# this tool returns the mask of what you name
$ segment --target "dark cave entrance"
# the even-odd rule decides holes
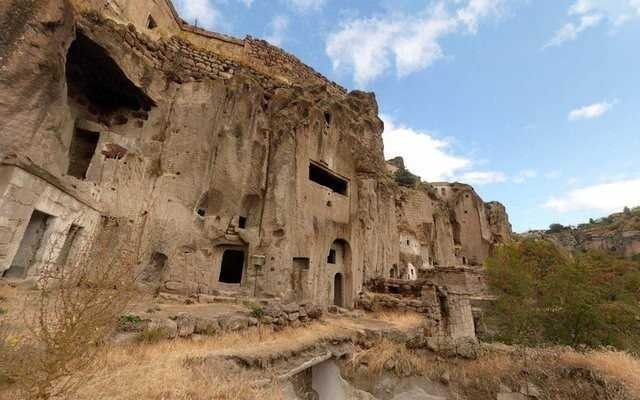
[[[80,103],[87,106],[92,114],[103,115],[109,115],[120,109],[124,108],[133,111],[148,111],[156,104],[143,91],[130,81],[118,65],[109,55],[107,51],[82,33],[78,32],[76,39],[71,45],[67,54],[66,75],[70,97],[77,99]]]
[[[240,249],[226,249],[223,254],[220,271],[219,282],[231,284],[241,284],[245,265],[245,252]]]

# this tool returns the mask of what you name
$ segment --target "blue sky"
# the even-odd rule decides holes
[[[188,0],[173,0],[184,19],[203,27],[239,37],[250,35],[263,38],[291,52],[323,74],[351,89],[375,91],[386,127],[384,135],[386,157],[402,155],[410,169],[428,181],[456,180],[472,184],[485,200],[499,200],[507,206],[515,231],[546,227],[552,223],[575,224],[620,210],[625,206],[640,206],[640,0]]]

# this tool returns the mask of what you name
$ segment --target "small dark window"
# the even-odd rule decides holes
[[[334,249],[330,249],[329,254],[327,258],[327,263],[330,264],[336,264],[336,250]]]
[[[324,114],[325,120],[328,126],[329,125],[330,125],[332,120],[332,116],[329,112],[325,112]]]
[[[99,133],[98,133],[76,128],[72,139],[69,154],[69,164],[67,174],[79,179],[84,180],[97,147],[100,137]]]
[[[407,245],[410,245],[410,240],[407,240]]]
[[[310,266],[310,259],[305,257],[295,257],[294,256],[293,261],[294,268],[302,270],[309,270]]]
[[[243,216],[239,216],[238,227],[241,229],[245,229],[246,227],[247,222],[247,218]]]
[[[197,214],[201,217],[205,217],[206,215],[206,210],[203,208],[198,208],[197,210]]]
[[[334,192],[346,196],[348,191],[348,182],[327,170],[323,168],[312,163],[309,166],[309,179],[314,182],[330,189]]]
[[[147,23],[147,28],[152,30],[156,28],[158,26],[154,18],[150,15],[149,15]]]

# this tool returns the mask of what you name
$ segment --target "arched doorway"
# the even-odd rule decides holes
[[[334,279],[334,295],[333,304],[339,307],[344,307],[343,278],[343,273],[336,273]]]
[[[325,270],[326,281],[323,282],[324,291],[323,302],[328,305],[337,305],[341,307],[348,308],[352,307],[353,303],[353,273],[351,269],[351,250],[348,242],[342,239],[337,239],[330,245],[328,250],[325,254],[326,259]]]

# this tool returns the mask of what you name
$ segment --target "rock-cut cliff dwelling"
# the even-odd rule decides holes
[[[84,246],[90,246],[106,231],[128,240],[134,231],[138,289],[154,296],[197,298],[224,296],[271,299],[281,305],[296,304],[307,309],[338,307],[345,310],[374,308],[378,303],[425,313],[433,335],[474,338],[480,305],[487,299],[483,263],[497,247],[512,237],[506,210],[499,202],[485,203],[470,186],[459,183],[400,182],[393,177],[405,169],[401,158],[388,162],[383,158],[382,124],[374,94],[344,89],[278,48],[256,38],[238,39],[196,28],[181,21],[169,0],[28,0],[12,2],[13,18],[2,26],[8,36],[0,41],[0,275],[4,280],[35,281],[48,263],[68,263]],[[292,322],[303,315],[294,310],[287,314]]]

